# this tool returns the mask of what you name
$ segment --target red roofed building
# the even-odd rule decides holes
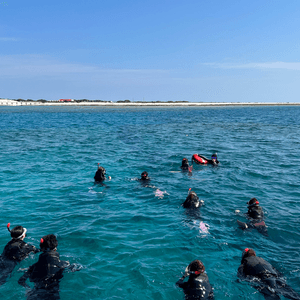
[[[72,99],[59,99],[59,102],[71,102],[75,100]]]

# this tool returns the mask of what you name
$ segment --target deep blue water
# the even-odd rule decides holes
[[[251,247],[283,273],[289,284],[300,294],[299,226],[300,196],[300,107],[155,108],[41,107],[0,107],[0,203],[1,207],[0,244],[1,250],[10,239],[6,226],[9,221],[12,227],[22,225],[28,229],[26,241],[38,247],[40,238],[46,234],[53,233],[57,235],[59,243],[58,250],[62,259],[82,265],[83,269],[78,272],[64,274],[60,287],[61,299],[183,299],[183,291],[174,285],[188,264],[195,259],[202,259],[215,292],[215,299],[262,299],[264,298],[246,283],[238,283],[236,273],[244,247]],[[265,210],[269,237],[265,237],[256,231],[242,231],[237,227],[236,219],[245,220],[242,215],[235,215],[235,210],[247,211],[246,201],[255,196]],[[22,270],[37,261],[37,255],[28,258],[15,269],[11,277],[0,289],[0,299],[26,299],[26,290],[17,284],[17,280],[23,274]],[[210,166],[195,166],[192,176],[179,172],[182,158],[190,158],[195,153],[209,156],[216,151],[221,165],[215,169]],[[190,187],[206,202],[198,215],[187,212],[181,206]],[[93,178],[99,162],[113,179],[106,182],[108,188],[93,184]],[[148,171],[153,187],[144,187],[136,180],[144,170]],[[209,224],[209,233],[205,234],[199,228],[199,221]],[[161,199],[155,195],[155,188],[168,192]]]

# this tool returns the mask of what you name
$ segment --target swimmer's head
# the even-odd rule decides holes
[[[213,153],[215,154],[212,154],[211,159],[213,160],[217,160],[217,153]]]
[[[188,162],[188,159],[187,158],[183,158],[182,161],[182,166],[190,164]]]
[[[149,179],[148,174],[145,170],[143,173],[142,171],[141,178],[143,180]]]
[[[184,208],[197,208],[201,206],[202,204],[199,200],[199,198],[195,192],[190,190],[188,195],[184,203],[182,204]]]
[[[247,202],[247,203],[249,207],[254,206],[258,206],[259,205],[259,201],[255,198],[251,198],[253,199],[249,199],[251,200]]]
[[[10,228],[10,222],[9,224],[8,222],[7,227],[10,233],[12,238],[14,239],[18,239],[25,238],[26,235],[27,229],[21,226],[18,226],[14,227],[11,231]]]
[[[196,193],[196,192],[190,190],[188,195],[186,199],[192,199],[190,200],[194,199],[192,200],[198,200],[199,198]]]
[[[200,260],[195,260],[191,262],[188,267],[188,271],[189,273],[197,276],[201,274],[202,273],[204,273],[205,269],[204,265],[203,264]]]
[[[104,175],[106,172],[106,171],[104,167],[98,165],[98,170],[100,170]]]
[[[53,234],[48,234],[50,235],[46,235],[41,238],[40,245],[41,250],[44,251],[55,250],[58,245],[58,242],[55,235]]]
[[[256,256],[256,254],[254,250],[250,248],[247,248],[243,251],[242,256],[242,264],[244,260],[245,259],[251,256]]]

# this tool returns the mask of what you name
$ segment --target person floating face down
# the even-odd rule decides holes
[[[264,298],[268,300],[275,299],[280,299],[280,294],[286,298],[296,300],[300,300],[300,295],[291,288],[286,282],[282,276],[282,274],[278,271],[269,263],[262,258],[258,257],[253,249],[247,248],[242,252],[242,257],[241,264],[238,269],[238,276],[241,280],[245,280],[250,281],[253,287],[263,294]]]
[[[183,289],[185,296],[185,300],[196,299],[214,299],[213,290],[212,286],[210,285],[208,277],[205,271],[205,268],[203,264],[200,260],[194,260],[187,266],[185,270],[185,274],[176,282],[176,285]],[[188,275],[189,277],[188,282],[184,282],[184,280]]]
[[[182,205],[185,208],[193,209],[201,207],[204,203],[204,201],[203,200],[199,200],[199,198],[195,192],[190,190],[188,195],[186,199]]]
[[[69,262],[60,260],[59,253],[55,250],[57,250],[58,242],[54,234],[50,234],[43,237],[40,242],[40,247],[43,253],[39,257],[38,262],[29,267],[28,269],[18,281],[19,284],[25,287],[29,287],[26,283],[27,278],[34,283],[34,288],[27,293],[27,300],[36,299],[60,299],[59,292],[59,283],[63,276],[64,269],[70,266]]]
[[[11,241],[9,241],[5,247],[1,256],[0,257],[0,286],[6,282],[7,278],[12,272],[16,265],[26,258],[30,253],[36,253],[40,251],[34,246],[26,243],[24,239],[26,235],[27,229],[21,226],[17,226],[10,230],[10,223],[8,223],[7,228],[11,235]]]
[[[256,198],[252,198],[247,203],[248,207],[248,211],[246,214],[250,221],[246,223],[237,220],[237,222],[242,229],[254,228],[258,230],[261,233],[266,236],[268,236],[267,227],[264,221],[264,215],[263,210],[261,206],[259,206],[259,202]]]

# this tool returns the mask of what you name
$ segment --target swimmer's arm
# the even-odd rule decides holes
[[[68,268],[70,265],[69,261],[60,261],[59,267],[62,269]]]
[[[237,275],[239,279],[244,280],[245,280],[244,267],[244,266],[245,265],[241,264],[238,269]]]
[[[184,275],[176,282],[176,285],[182,288],[184,288],[187,284],[187,282],[184,282],[184,280],[188,275],[189,277],[188,268],[189,267],[186,267]]]
[[[25,247],[25,250],[28,254],[32,252],[35,253],[40,252],[41,250],[30,244],[27,244],[26,242],[24,249]]]
[[[25,272],[22,277],[20,277],[19,281],[18,279],[18,284],[19,284],[24,287],[26,288],[30,288],[30,287],[26,282],[27,278],[28,279],[30,272],[29,274],[29,270]]]
[[[189,283],[185,282],[184,281],[184,280],[186,276],[184,276],[180,278],[176,283],[176,285],[180,287],[181,288],[183,288]]]

